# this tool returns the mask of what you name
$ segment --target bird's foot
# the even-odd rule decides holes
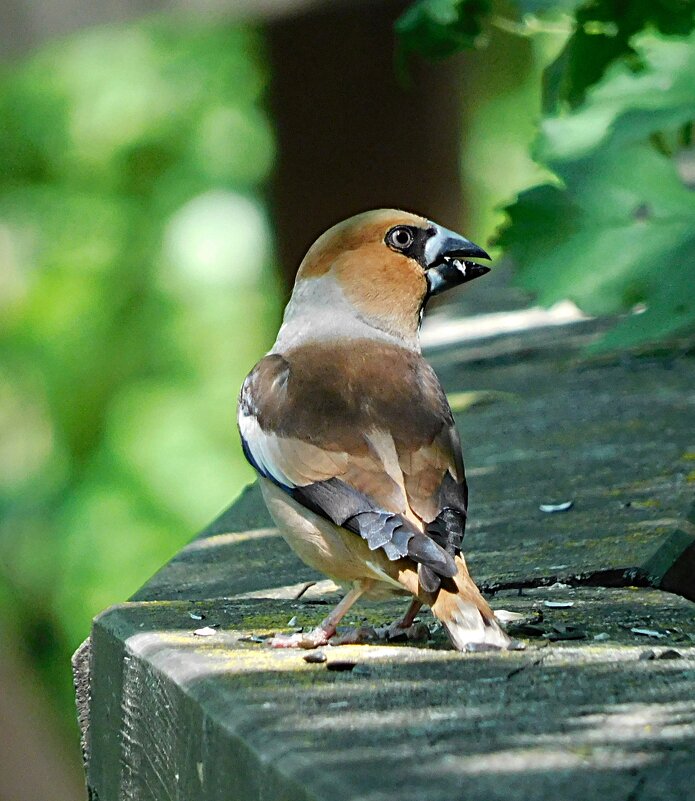
[[[331,639],[331,645],[366,644],[372,644],[380,642],[410,642],[428,640],[430,633],[426,625],[418,622],[405,627],[398,621],[387,626],[376,627],[366,624],[353,628],[341,630]]]
[[[299,632],[291,634],[275,634],[273,638],[268,641],[270,646],[274,648],[291,648],[312,649],[327,645],[333,634],[334,633],[318,627],[308,632]]]
[[[418,622],[408,626],[403,626],[400,620],[389,625],[376,628],[370,625],[366,625],[342,630],[335,634],[320,627],[314,629],[308,632],[299,632],[291,634],[278,633],[268,641],[269,645],[274,648],[288,648],[313,649],[330,644],[334,646],[356,644],[367,644],[381,641],[392,642],[407,642],[428,640],[430,632],[425,624]]]
[[[362,625],[362,626],[341,630],[331,641],[331,645],[367,644],[374,643],[379,639],[376,630],[370,625]]]
[[[403,621],[399,620],[394,622],[387,626],[376,629],[377,638],[392,642],[424,641],[429,639],[430,633],[429,628],[423,623],[419,622],[414,622],[409,625],[403,625]]]

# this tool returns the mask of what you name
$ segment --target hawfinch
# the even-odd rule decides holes
[[[274,645],[312,647],[328,643],[342,617],[360,596],[382,597],[397,593],[413,598],[401,625],[408,628],[421,605],[429,605],[458,650],[511,647],[509,639],[470,576],[461,550],[466,520],[468,496],[459,438],[446,396],[435,373],[421,355],[418,332],[428,298],[490,271],[468,258],[489,259],[484,250],[463,237],[414,214],[393,210],[378,210],[357,215],[331,228],[312,245],[302,262],[274,347],[247,376],[239,397],[238,423],[245,456],[258,473],[263,498],[282,536],[305,563],[339,583],[352,587],[333,611],[313,632],[275,638]]]

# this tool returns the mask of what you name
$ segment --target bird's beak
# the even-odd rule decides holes
[[[462,236],[444,228],[433,224],[436,231],[426,243],[424,252],[427,278],[430,296],[434,295],[488,273],[491,268],[466,260],[469,258],[490,259],[488,253],[480,247]]]

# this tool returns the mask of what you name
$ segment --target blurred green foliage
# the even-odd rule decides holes
[[[0,607],[5,633],[26,649],[71,710],[68,655],[88,633],[90,618],[109,604],[125,599],[252,478],[239,448],[233,422],[236,393],[248,368],[268,346],[277,325],[281,291],[271,265],[272,251],[261,188],[274,159],[273,135],[261,104],[267,81],[261,40],[253,32],[218,23],[209,28],[174,19],[92,30],[47,48],[1,74],[0,83],[0,493]]]
[[[481,20],[490,10],[489,0],[468,0],[456,2],[449,0],[422,0],[411,5],[397,21],[395,26],[397,37],[398,52],[401,66],[405,66],[405,62],[410,54],[416,52],[430,59],[445,59],[464,48],[474,46],[476,37],[481,33]]]
[[[695,331],[695,152],[692,137],[695,103],[695,0],[636,0],[540,1],[418,0],[397,23],[404,50],[430,57],[443,40],[448,44],[438,50],[443,57],[464,47],[487,45],[498,29],[529,40],[555,32],[562,42],[543,71],[534,70],[540,104],[536,139],[526,145],[539,170],[524,169],[526,183],[515,202],[506,206],[507,219],[497,240],[516,265],[518,283],[548,305],[568,297],[591,315],[638,311],[623,318],[595,347],[599,349],[625,348]],[[497,130],[490,130],[488,155],[501,135]],[[481,107],[498,105],[499,97],[477,100]],[[514,93],[528,92],[529,84],[521,77]]]

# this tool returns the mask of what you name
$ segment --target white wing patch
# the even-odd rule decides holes
[[[274,463],[270,447],[269,438],[262,430],[255,416],[247,415],[241,408],[238,417],[238,423],[241,436],[249,451],[253,460],[261,471],[278,482],[288,487],[298,486]]]
[[[243,440],[253,460],[262,472],[284,486],[291,488],[304,486],[343,475],[347,469],[349,458],[345,452],[338,451],[332,452],[295,438],[280,436],[262,429],[255,416],[247,413],[241,407],[238,418],[239,429]]]

